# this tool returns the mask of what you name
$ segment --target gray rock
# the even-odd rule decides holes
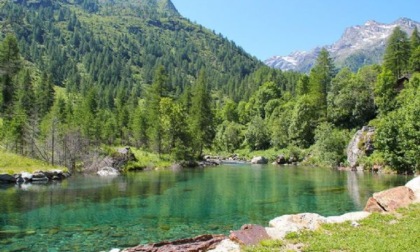
[[[22,179],[24,179],[25,182],[28,182],[32,180],[33,176],[33,174],[27,172],[23,172],[20,174]]]
[[[269,222],[269,227],[266,228],[268,235],[274,239],[283,239],[288,233],[301,231],[302,230],[314,230],[318,229],[320,225],[327,222],[327,218],[315,213],[304,213],[300,214],[290,215],[285,215],[278,217],[274,219]]]
[[[375,128],[372,127],[364,126],[361,130],[357,131],[355,135],[354,135],[347,148],[347,159],[349,163],[351,168],[356,168],[359,158],[363,156],[369,156],[373,151],[374,150],[373,145],[373,141],[372,139],[375,132]]]
[[[354,222],[357,221],[361,220],[367,217],[371,214],[370,212],[360,211],[358,212],[352,212],[344,214],[340,216],[332,216],[325,218],[327,219],[327,223],[342,223],[348,221]]]
[[[417,176],[408,182],[405,186],[409,188],[413,191],[415,196],[414,203],[420,203],[420,176]]]
[[[98,171],[97,174],[100,176],[116,176],[120,175],[119,171],[117,169],[110,167],[104,167]]]
[[[240,245],[234,242],[229,239],[226,239],[224,240],[216,246],[217,247],[213,249],[208,251],[209,252],[240,252]]]
[[[48,177],[42,172],[36,172],[32,174],[32,181],[35,182],[45,182],[49,181]]]
[[[256,156],[258,157],[254,157],[251,161],[252,164],[266,164],[268,163],[268,159],[264,158],[266,157],[260,156]]]
[[[14,176],[7,174],[0,174],[0,183],[16,183],[16,178]]]

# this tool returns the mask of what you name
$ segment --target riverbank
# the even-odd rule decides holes
[[[0,184],[4,184],[27,183],[46,183],[50,181],[57,180],[62,180],[70,176],[67,168],[59,166],[53,166],[45,162],[21,156],[16,154],[10,153],[0,149]]]

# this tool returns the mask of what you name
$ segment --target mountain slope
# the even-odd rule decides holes
[[[84,90],[93,85],[99,86],[101,95],[107,95],[111,101],[114,94],[123,89],[127,92],[134,92],[140,95],[147,85],[152,82],[154,71],[158,65],[163,65],[168,73],[174,93],[179,93],[195,79],[199,70],[204,68],[209,76],[212,76],[211,88],[223,91],[227,94],[234,95],[231,86],[240,87],[244,77],[262,65],[256,58],[252,57],[232,42],[213,32],[182,17],[170,0],[21,0],[5,1],[0,5],[0,29],[4,34],[12,32],[17,36],[22,54],[25,59],[35,64],[40,70],[50,72],[55,84],[67,87],[72,90]]]
[[[342,36],[338,41],[331,45],[325,46],[337,65],[341,67],[346,66],[355,71],[362,66],[369,64],[380,63],[385,49],[386,43],[394,28],[398,26],[410,35],[416,26],[420,29],[420,23],[414,21],[406,18],[402,18],[390,24],[385,24],[374,21],[368,21],[363,25],[359,25],[347,28]],[[287,56],[275,56],[265,61],[268,66],[284,70],[294,70],[304,72],[308,72],[315,61],[321,48],[318,47],[310,51],[295,52]]]

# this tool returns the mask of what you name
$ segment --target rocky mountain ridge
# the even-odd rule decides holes
[[[362,66],[369,64],[380,63],[385,49],[387,40],[392,33],[393,29],[398,26],[410,36],[415,27],[420,28],[420,23],[407,18],[401,18],[390,24],[386,24],[371,20],[362,25],[358,25],[347,28],[340,39],[331,45],[323,46],[329,51],[337,66],[342,67],[346,66],[355,71]],[[265,64],[271,67],[284,70],[291,70],[303,72],[309,72],[317,57],[322,47],[318,47],[308,51],[300,51],[294,52],[287,56],[273,56],[272,58],[265,60]]]

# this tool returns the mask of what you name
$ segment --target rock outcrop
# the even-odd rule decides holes
[[[125,165],[130,161],[136,161],[136,159],[130,148],[131,147],[125,147],[117,150],[109,156],[102,157],[98,156],[94,158],[91,164],[86,167],[84,171],[90,173],[95,173],[99,174],[100,173],[106,175],[107,172],[110,172],[110,168],[116,169],[119,173],[123,170]],[[105,168],[105,172],[101,171]]]
[[[366,126],[364,126],[361,130],[357,131],[355,135],[354,135],[347,148],[347,160],[349,163],[351,168],[353,168],[353,169],[357,167],[359,158],[363,156],[369,156],[373,151],[374,150],[372,138],[375,132],[375,128]]]

